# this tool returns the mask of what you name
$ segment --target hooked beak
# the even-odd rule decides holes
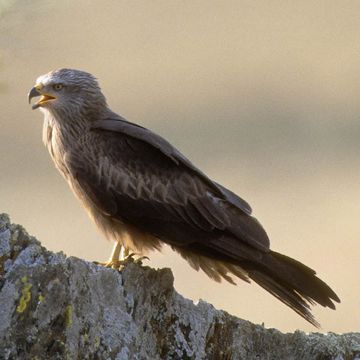
[[[33,110],[36,109],[49,101],[56,99],[54,96],[44,93],[41,91],[42,85],[35,85],[30,91],[28,94],[28,97],[29,105],[32,99],[32,98],[36,97],[41,96],[41,97],[38,102],[33,105],[32,108]]]

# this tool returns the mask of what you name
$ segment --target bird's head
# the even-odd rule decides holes
[[[67,115],[72,116],[80,114],[87,114],[93,110],[96,111],[106,106],[106,100],[102,93],[97,81],[93,75],[83,71],[71,69],[57,69],[37,78],[35,85],[30,91],[28,95],[29,104],[32,98],[40,96],[40,99],[31,107],[35,109],[39,108],[44,111],[48,111],[55,114]]]

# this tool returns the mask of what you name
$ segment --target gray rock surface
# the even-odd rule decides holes
[[[234,317],[202,301],[197,305],[177,293],[173,286],[173,275],[169,269],[156,270],[131,263],[121,272],[99,266],[61,253],[55,254],[47,250],[33,237],[29,236],[21,226],[11,224],[8,216],[3,213],[0,217],[0,359],[114,359],[118,360],[147,359],[225,359],[360,359],[360,333],[350,333],[341,335],[312,333],[308,334],[298,331],[292,334],[284,334],[274,329],[268,329]]]

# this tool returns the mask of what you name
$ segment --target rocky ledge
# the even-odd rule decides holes
[[[295,332],[286,334],[241,320],[202,301],[196,305],[176,292],[173,286],[173,275],[169,269],[156,270],[131,263],[121,272],[105,268],[83,260],[48,251],[19,225],[11,224],[8,216],[3,213],[0,217],[0,359],[114,359],[119,360],[152,359],[212,359],[217,360],[250,359],[360,359],[360,333],[349,333],[344,335]]]

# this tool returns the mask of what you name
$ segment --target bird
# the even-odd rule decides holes
[[[81,70],[61,68],[39,76],[28,94],[29,104],[35,96],[40,98],[31,109],[40,109],[44,116],[43,131],[43,141],[55,165],[100,231],[107,238],[115,242],[111,256],[105,266],[118,268],[135,254],[146,254],[150,251],[160,250],[165,243],[179,254],[196,270],[203,270],[207,276],[219,283],[222,279],[234,285],[236,279],[255,282],[316,327],[321,327],[312,313],[312,306],[316,303],[335,310],[335,303],[341,301],[333,290],[317,276],[314,270],[294,259],[270,249],[269,237],[260,223],[252,214],[252,209],[247,202],[230,190],[211,179],[165,139],[148,129],[127,120],[110,109],[96,78],[89,73]]]

